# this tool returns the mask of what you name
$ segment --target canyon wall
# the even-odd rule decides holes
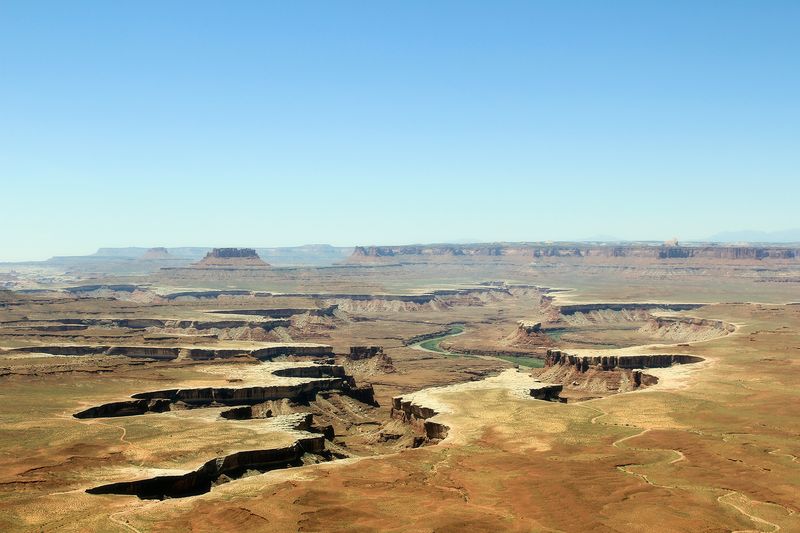
[[[680,354],[658,354],[636,355],[602,356],[584,356],[568,354],[559,350],[547,350],[545,361],[545,367],[562,366],[570,366],[581,372],[585,372],[592,368],[606,371],[616,369],[626,369],[663,368],[669,367],[675,364],[686,364],[704,361],[702,357]]]
[[[277,400],[288,400],[298,402],[306,402],[314,400],[319,393],[336,391],[368,405],[379,406],[374,398],[374,391],[371,385],[357,385],[355,379],[346,373],[342,366],[334,365],[314,365],[284,368],[271,372],[276,376],[314,379],[303,383],[239,387],[209,387],[159,390],[133,394],[130,400],[112,402],[89,408],[74,414],[74,418],[99,418],[142,415],[148,413],[159,413],[190,407],[205,407],[222,405],[233,406],[251,406]]]
[[[762,260],[769,259],[795,261],[800,260],[800,247],[784,246],[754,246],[704,245],[692,246],[635,244],[611,246],[600,245],[563,243],[549,244],[525,243],[492,243],[483,244],[453,245],[449,244],[400,246],[359,246],[354,249],[351,260],[356,261],[380,258],[445,257],[481,256],[488,257],[510,256],[534,258],[557,257],[641,258],[661,260],[676,259]]]
[[[449,427],[443,424],[429,420],[438,414],[434,409],[417,404],[412,400],[407,400],[402,397],[394,397],[392,401],[391,417],[401,420],[424,432],[425,437],[425,441],[437,442],[446,438],[449,431]],[[422,444],[421,441],[416,444]]]
[[[330,453],[326,451],[324,436],[308,434],[310,415],[296,415],[289,418],[292,429],[300,433],[293,444],[282,447],[239,451],[231,454],[211,459],[195,470],[177,475],[162,475],[149,478],[107,484],[85,490],[90,494],[114,494],[135,495],[142,499],[156,499],[177,498],[198,495],[208,492],[215,486],[243,476],[248,471],[267,472],[273,470],[301,466],[305,464],[304,458],[313,456],[312,463],[331,459]]]
[[[686,317],[663,317],[657,316],[650,318],[638,331],[642,333],[667,340],[674,340],[684,342],[708,340],[724,336],[735,331],[737,326],[720,320]]]
[[[577,313],[588,313],[594,311],[634,311],[643,310],[647,311],[655,309],[674,311],[682,311],[695,309],[703,306],[703,304],[651,303],[594,303],[590,304],[579,304],[561,305],[557,306],[558,310],[561,315],[571,315]]]
[[[651,368],[665,368],[677,364],[686,364],[704,361],[701,357],[682,354],[627,355],[613,356],[583,356],[568,354],[559,350],[548,350],[544,368],[534,372],[539,379],[564,384],[559,400],[567,402],[582,401],[613,394],[632,391],[658,383],[658,377],[644,372]]]

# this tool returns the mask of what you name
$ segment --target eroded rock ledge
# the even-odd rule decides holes
[[[584,356],[568,354],[559,350],[547,350],[545,362],[546,367],[561,365],[573,366],[582,373],[592,367],[602,370],[627,369],[665,368],[677,364],[688,364],[704,361],[702,357],[680,354],[660,354],[605,356]]]
[[[414,403],[413,399],[408,401],[401,396],[392,399],[391,417],[400,420],[411,425],[424,434],[415,440],[414,447],[432,443],[434,444],[439,442],[447,437],[449,431],[449,427],[443,424],[429,420],[438,414],[437,410]]]
[[[315,399],[319,392],[338,391],[363,403],[376,406],[373,387],[369,385],[358,386],[353,377],[346,374],[343,367],[336,365],[314,365],[277,369],[272,374],[277,376],[309,378],[314,380],[297,384],[241,387],[212,387],[181,389],[171,389],[139,393],[131,395],[132,400],[113,402],[89,408],[74,414],[75,419],[132,416],[193,408],[216,406],[250,406],[270,401],[287,400],[306,403]]]
[[[311,316],[329,317],[334,316],[334,312],[339,308],[336,304],[317,308],[280,308],[258,309],[235,309],[215,310],[209,311],[210,313],[231,315],[238,315],[259,316],[272,319],[282,319],[289,318],[296,315],[307,314]]]
[[[337,459],[376,454],[370,450],[389,451],[420,445],[409,428],[395,421],[381,422],[368,415],[377,413],[371,385],[359,387],[340,365],[317,363],[308,365],[278,368],[271,373],[288,378],[309,379],[313,381],[268,387],[173,389],[135,394],[130,401],[105,404],[74,414],[78,418],[133,415],[177,409],[230,406],[219,413],[221,425],[244,420],[261,419],[276,429],[299,433],[294,443],[273,448],[237,451],[205,462],[197,469],[185,473],[156,469],[156,475],[142,479],[104,484],[87,490],[90,494],[119,494],[134,495],[144,499],[158,499],[194,496],[210,491],[215,486],[235,479],[282,468],[299,467]],[[306,410],[298,414],[295,409]]]
[[[683,354],[605,355],[587,356],[568,354],[559,350],[547,350],[544,368],[535,372],[541,380],[560,383],[564,386],[561,399],[565,401],[577,401],[600,397],[621,392],[627,392],[658,383],[658,378],[644,371],[653,368],[667,368],[677,364],[689,364],[704,361],[701,357]]]
[[[34,346],[9,349],[2,351],[7,354],[42,353],[52,355],[72,356],[93,355],[113,355],[160,360],[168,360],[180,358],[199,360],[226,358],[240,356],[249,356],[262,360],[269,360],[275,357],[287,355],[293,355],[317,357],[333,357],[332,347],[328,345],[304,343],[276,344],[255,349],[188,347],[142,346],[76,345]]]
[[[270,319],[266,318],[254,320],[231,319],[227,320],[190,320],[168,319],[138,318],[64,318],[55,320],[24,320],[8,321],[0,323],[0,327],[9,328],[9,327],[29,329],[50,330],[56,331],[61,330],[67,331],[74,328],[85,329],[89,327],[138,329],[159,328],[190,329],[200,330],[245,327],[261,328],[268,331],[278,327],[289,327],[292,321],[284,319]],[[220,313],[235,314],[257,314],[244,312],[228,311],[220,311]],[[303,310],[296,310],[299,312],[285,315],[287,317],[304,312]]]
[[[660,309],[674,311],[683,311],[696,309],[706,304],[682,303],[644,303],[634,302],[632,303],[601,303],[560,305],[556,306],[562,315],[569,315],[577,313],[588,313],[594,311],[614,311],[637,310],[645,310]]]
[[[138,480],[113,483],[87,489],[86,492],[92,494],[113,494],[134,495],[144,499],[160,499],[193,496],[208,492],[215,486],[252,473],[262,473],[272,470],[302,466],[332,459],[325,447],[325,437],[321,435],[306,434],[300,437],[291,445],[278,448],[241,451],[209,460],[196,470],[179,475],[165,475]],[[311,415],[290,415],[290,430],[306,432],[310,429]]]
[[[727,335],[736,330],[736,325],[719,320],[690,317],[678,317],[656,316],[649,319],[638,331],[666,339],[672,339],[684,341],[694,341],[707,340]]]

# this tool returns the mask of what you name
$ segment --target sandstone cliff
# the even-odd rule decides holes
[[[680,354],[662,354],[605,356],[584,356],[568,354],[558,350],[547,350],[547,355],[545,361],[545,367],[562,366],[571,366],[583,373],[593,367],[601,370],[659,368],[669,367],[675,364],[685,364],[703,361],[702,357]]]
[[[703,361],[700,357],[681,354],[625,355],[615,356],[583,356],[568,354],[559,350],[548,350],[544,369],[534,371],[539,379],[563,384],[562,398],[569,402],[600,397],[610,394],[635,390],[659,382],[656,377],[645,372],[648,368],[663,368],[678,364],[685,364]]]

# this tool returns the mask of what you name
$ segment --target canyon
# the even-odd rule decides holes
[[[17,272],[0,293],[0,442],[0,528],[9,531],[363,530],[598,531],[797,530],[796,440],[800,296],[795,248],[764,247],[502,243],[496,244],[357,248],[341,264],[281,266],[257,249],[169,249],[132,249],[98,270],[116,252],[106,249],[91,271]],[[135,272],[113,266],[126,261],[148,264]]]

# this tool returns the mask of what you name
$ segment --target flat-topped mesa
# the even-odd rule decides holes
[[[217,268],[221,267],[236,268],[242,267],[246,268],[261,267],[269,267],[270,265],[262,260],[254,249],[250,248],[214,248],[200,261],[192,266],[200,268],[208,267]]]
[[[585,356],[570,354],[552,349],[547,351],[544,368],[533,372],[542,381],[560,383],[564,386],[559,397],[559,401],[571,402],[581,401],[613,394],[633,391],[658,383],[659,379],[657,375],[647,373],[647,369],[658,368],[668,368],[675,364],[685,364],[703,361],[701,357],[682,354],[603,355]]]
[[[683,259],[732,260],[762,260],[767,259],[796,261],[800,260],[800,248],[789,246],[753,246],[747,245],[737,246],[705,244],[689,246],[674,243],[656,244],[622,244],[618,245],[575,243],[494,243],[458,245],[444,244],[393,246],[356,246],[350,259],[355,262],[393,258],[397,260],[412,257],[442,257],[483,256],[487,257],[504,256],[527,259],[568,257],[587,258],[634,258],[658,260]]]
[[[222,258],[257,258],[258,256],[254,248],[215,248],[205,256],[207,257]]]
[[[607,371],[618,369],[623,369],[627,370],[653,368],[666,368],[676,364],[689,364],[703,361],[704,359],[697,356],[681,354],[660,354],[605,356],[584,356],[568,354],[559,350],[547,350],[545,361],[545,368],[560,366],[569,366],[582,373],[592,369]]]
[[[168,260],[175,259],[175,257],[171,255],[165,247],[155,247],[147,250],[140,258],[140,260],[150,261],[161,260]]]

